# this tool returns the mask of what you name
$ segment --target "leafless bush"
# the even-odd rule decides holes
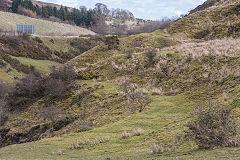
[[[125,131],[121,133],[121,139],[126,139],[132,136],[131,135],[131,134],[126,131]]]
[[[119,25],[110,29],[110,33],[114,35],[126,35],[128,30],[128,29],[127,25],[123,24],[125,25]]]
[[[0,82],[0,99],[5,99],[8,94],[11,90],[11,86],[7,85],[9,84],[3,83]]]
[[[146,67],[150,67],[154,66],[154,65],[156,61],[156,56],[157,50],[154,48],[149,47],[149,48],[146,49],[145,52],[144,52],[147,58],[147,60]]]
[[[37,16],[36,12],[34,12],[25,8],[21,6],[19,6],[18,9],[18,13],[24,15],[24,16],[28,16],[33,18],[37,18]]]
[[[45,83],[45,89],[44,94],[47,96],[49,96],[49,98],[54,98],[63,96],[66,91],[67,91],[67,87],[65,82],[60,79],[48,78]]]
[[[41,83],[42,77],[41,73],[37,72],[38,71],[34,71],[32,72],[22,79],[16,84],[16,88],[14,92],[14,95],[19,96],[25,97],[32,98],[38,97],[42,95],[42,85]]]
[[[49,121],[54,122],[58,120],[63,113],[62,113],[61,109],[57,106],[53,104],[52,104],[48,106],[46,106],[43,108],[43,112],[41,113],[41,117],[45,120],[51,120]]]
[[[133,107],[133,109],[134,113],[137,109],[140,113],[141,112],[147,107],[145,106],[149,105],[152,101],[147,95],[146,96],[142,90],[138,89],[137,85],[129,83],[126,80],[122,85],[121,87],[123,92],[125,95],[130,101],[130,102],[134,104]]]
[[[133,133],[134,136],[139,136],[143,134],[143,130],[139,128],[138,128],[134,130]]]
[[[239,136],[238,130],[235,118],[231,115],[233,108],[228,106],[222,106],[218,104],[215,104],[209,103],[209,105],[205,107],[198,107],[195,111],[195,119],[188,123],[187,127],[188,127],[189,131],[186,131],[188,137],[192,137],[195,141],[199,148],[200,149],[210,149],[216,147],[225,147],[238,146],[240,145]]]
[[[91,28],[91,30],[95,32],[96,33],[106,35],[104,34],[109,34],[109,30],[110,30],[109,26],[107,25],[105,21],[105,17],[103,16],[98,17],[95,21],[95,23]]]
[[[68,65],[61,65],[63,66],[53,67],[51,69],[51,74],[48,76],[51,78],[58,79],[62,79],[60,80],[67,82],[65,81],[69,81],[73,79],[76,75],[76,74],[72,66]]]

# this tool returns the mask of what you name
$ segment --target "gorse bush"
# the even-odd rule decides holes
[[[190,122],[189,122],[187,126],[189,130],[188,129],[186,137],[192,137],[200,149],[210,149],[216,147],[226,147],[239,146],[240,142],[237,124],[236,125],[236,121],[234,118],[231,114],[233,110],[233,108],[229,106],[222,106],[218,104],[214,104],[210,103],[208,106],[204,107],[198,107],[195,111],[195,118]]]
[[[77,74],[77,78],[81,80],[90,80],[98,77],[96,73],[92,71],[79,71]]]

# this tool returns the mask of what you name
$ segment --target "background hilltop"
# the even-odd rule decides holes
[[[235,0],[232,1],[221,1],[214,3],[208,7],[204,7],[200,9],[193,10],[194,13],[188,15],[176,21],[168,30],[171,33],[179,33],[187,35],[189,37],[199,39],[213,39],[227,37],[238,37],[239,35],[239,22],[240,6],[240,2]],[[208,1],[204,3],[211,2],[213,1]],[[206,8],[203,10],[201,9]],[[199,12],[194,12],[197,11]]]
[[[49,21],[41,19],[37,19],[20,15],[12,13],[0,11],[0,30],[4,32],[16,32],[17,30],[17,24],[31,24],[35,25],[35,34],[41,36],[72,36],[91,35],[95,35],[95,33],[87,29],[72,25],[63,23]]]

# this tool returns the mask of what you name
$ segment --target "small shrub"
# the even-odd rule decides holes
[[[0,99],[5,99],[8,94],[11,90],[11,86],[7,85],[9,84],[3,83],[0,82]]]
[[[60,117],[60,116],[62,113],[61,109],[56,105],[51,104],[48,106],[44,106],[43,111],[41,114],[41,117],[45,120],[50,120],[52,122],[56,122]]]
[[[107,36],[105,39],[105,43],[108,47],[109,50],[114,49],[119,49],[120,40],[119,40],[118,36]]]
[[[149,47],[151,48],[147,48],[144,53],[145,53],[145,54],[147,58],[146,68],[147,67],[151,67],[155,65],[156,60],[156,56],[157,50],[153,48]]]
[[[216,147],[224,147],[239,146],[240,144],[239,135],[237,126],[235,118],[231,115],[233,108],[228,106],[222,106],[218,104],[214,104],[210,103],[208,106],[204,107],[198,107],[195,111],[195,117],[187,126],[189,130],[190,131],[185,131],[187,132],[187,136],[192,137],[200,149],[210,149]]]
[[[210,34],[210,32],[207,28],[206,30],[198,31],[200,32],[194,33],[196,34],[192,36],[197,39],[202,39],[206,37],[206,36]]]
[[[61,65],[63,66],[53,67],[51,69],[51,75],[50,73],[49,77],[55,79],[60,79],[65,82],[70,81],[76,77],[76,74],[72,66],[68,65]]]
[[[121,139],[126,139],[132,136],[131,135],[131,134],[126,131],[124,131],[121,135]]]
[[[40,43],[40,44],[44,42],[38,37],[35,37],[34,40],[39,43]]]
[[[165,151],[163,147],[163,145],[159,145],[155,144],[152,146],[152,153],[156,154],[163,153]]]
[[[122,90],[126,97],[126,99],[127,97],[132,104],[133,102],[133,106],[135,106],[132,108],[134,113],[137,109],[140,113],[141,112],[153,101],[146,95],[145,95],[144,91],[139,89],[138,89],[137,85],[131,84],[127,82],[124,82],[121,87]]]
[[[157,143],[159,144],[154,144],[152,147],[152,151],[150,151],[154,154],[161,154],[165,152],[169,152],[174,151],[176,147],[174,143],[170,142],[165,143],[161,142]]]
[[[135,136],[139,136],[143,134],[143,130],[139,128],[137,130],[136,128],[133,132],[134,137]]]
[[[55,43],[53,39],[50,40],[50,41],[53,45]]]
[[[5,67],[7,65],[4,61],[0,59],[0,67]]]
[[[94,79],[98,77],[96,73],[92,71],[79,71],[77,74],[77,78],[81,80],[89,80]]]
[[[65,94],[67,90],[67,86],[65,82],[60,79],[50,78],[48,78],[45,83],[44,86],[45,84],[44,89],[45,87],[44,94],[45,95],[50,97],[48,98],[52,98],[50,99],[60,97],[64,95],[64,92]]]

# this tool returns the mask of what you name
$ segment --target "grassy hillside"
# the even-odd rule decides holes
[[[39,71],[43,73],[48,73],[50,72],[50,68],[53,66],[57,66],[59,63],[53,61],[45,60],[36,60],[29,58],[21,57],[17,57],[11,56],[14,58],[20,61],[20,63],[31,66],[35,67],[36,70]]]
[[[240,39],[229,39],[205,41],[200,43],[191,41],[183,43],[174,40],[174,38],[163,32],[158,31],[150,34],[141,34],[120,39],[120,47],[117,49],[109,49],[108,44],[101,44],[76,57],[67,63],[74,67],[76,71],[80,71],[86,75],[91,72],[95,72],[98,76],[98,79],[92,80],[77,80],[73,83],[79,84],[84,88],[89,90],[97,88],[83,105],[88,107],[84,110],[75,103],[73,101],[82,89],[76,88],[71,90],[71,94],[55,100],[55,103],[61,111],[61,116],[73,117],[76,118],[67,125],[60,117],[60,121],[66,125],[55,130],[54,127],[55,123],[43,118],[44,112],[44,101],[48,97],[44,97],[28,107],[27,109],[17,113],[10,113],[9,118],[4,127],[13,129],[8,135],[14,134],[19,135],[28,133],[30,129],[42,133],[41,138],[59,136],[54,138],[44,139],[36,142],[9,146],[0,149],[0,158],[7,159],[105,159],[199,159],[238,159],[239,155],[239,148],[229,148],[209,150],[198,150],[196,144],[192,142],[184,142],[173,151],[157,155],[150,153],[152,144],[162,141],[169,141],[174,140],[176,134],[182,134],[186,123],[191,120],[191,112],[199,103],[204,104],[210,97],[214,102],[218,100],[222,104],[229,104],[235,106],[234,113],[238,118],[240,114],[239,101],[240,90],[239,85],[240,76],[239,59],[239,47],[236,47]],[[135,84],[154,101],[142,112],[133,114],[131,111],[134,105],[128,101],[122,93],[120,84],[126,79],[130,82]],[[148,47],[152,47],[156,48],[156,53],[152,66],[147,65],[149,60],[144,50]],[[121,139],[121,132],[126,131],[133,134],[133,129],[141,128],[144,132],[139,136],[133,136],[127,139]],[[81,149],[69,149],[70,145],[88,140],[89,144]],[[82,120],[83,112],[85,118]],[[104,137],[108,137],[100,142]],[[58,155],[58,149],[60,154],[64,155]]]
[[[227,37],[238,37],[240,28],[239,24],[239,20],[240,2],[238,1],[228,1],[224,2],[222,1],[209,8],[188,15],[176,21],[168,30],[170,33],[181,34],[179,33],[184,34],[191,38],[202,39],[213,39]]]
[[[187,144],[189,143],[184,144],[174,152],[157,155],[150,153],[152,145],[160,140],[169,140],[174,138],[176,133],[181,133],[183,126],[189,119],[188,117],[190,112],[195,105],[192,101],[187,100],[185,96],[177,95],[179,96],[152,96],[153,102],[144,113],[138,113],[113,124],[110,124],[100,128],[85,132],[66,135],[50,139],[46,139],[36,142],[18,145],[13,145],[0,149],[0,158],[11,160],[17,159],[21,160],[22,159],[28,160],[33,159],[44,159],[48,160],[53,159],[111,159],[115,160],[120,159],[189,159],[207,159],[211,160],[218,159],[238,159],[240,155],[239,153],[240,148],[232,148],[216,149],[208,151],[198,150],[195,145]],[[89,141],[97,140],[107,136],[111,139],[108,141],[92,146],[86,146],[82,149],[75,149],[73,150],[69,149],[70,145],[82,141],[91,140]],[[133,129],[140,128],[144,131],[142,135],[138,136],[134,136],[127,139],[120,139],[122,131],[127,131],[133,134]],[[64,155],[57,155],[58,150],[62,151]]]
[[[20,15],[7,12],[4,12],[0,11],[0,28],[1,30],[10,32],[15,31],[16,33],[16,28],[17,24],[31,24],[35,25],[35,34],[37,35],[50,36],[48,35],[55,36],[71,36],[88,35],[92,35],[96,34],[91,31],[80,27],[74,26],[67,24],[55,22],[53,22],[45,20],[32,18]]]
[[[0,146],[7,146],[0,149],[0,159],[110,159],[220,159],[239,159],[240,148],[215,148],[211,150],[199,150],[195,140],[176,141],[176,135],[185,134],[186,124],[194,119],[192,110],[199,105],[205,107],[210,103],[218,103],[222,106],[228,105],[234,107],[233,115],[237,117],[237,124],[240,124],[240,51],[238,34],[240,30],[239,25],[240,6],[238,1],[220,1],[212,5],[178,20],[168,29],[169,33],[165,31],[156,31],[152,33],[145,33],[121,38],[108,36],[104,37],[82,37],[77,39],[73,38],[49,37],[32,38],[27,41],[23,39],[20,46],[15,44],[13,40],[0,40],[0,50],[21,63],[20,68],[25,71],[27,66],[32,65],[37,69],[45,73],[49,73],[48,67],[56,64],[59,59],[65,60],[65,66],[73,68],[76,73],[68,77],[68,67],[57,71],[48,77],[35,81],[36,76],[30,79],[32,90],[21,93],[20,86],[17,91],[16,101],[12,98],[11,112],[7,112],[8,117],[0,129]],[[0,81],[14,80],[14,73],[22,74],[16,70],[20,67],[9,63],[0,69]],[[167,151],[161,154],[151,154],[151,146],[156,143],[173,144],[173,151]],[[138,109],[141,100],[149,100],[142,111]],[[132,134],[125,139],[121,138],[124,131]],[[140,135],[133,135],[136,129],[143,130]],[[140,95],[139,103],[132,100]],[[235,37],[233,38],[215,39],[223,37]],[[40,48],[41,52],[36,52],[36,48]],[[5,62],[9,59],[3,56]],[[65,92],[59,92],[65,87]],[[55,95],[56,91],[62,95]],[[28,47],[32,44],[36,47]],[[91,45],[90,49],[85,47]],[[72,147],[76,145],[78,149]]]

